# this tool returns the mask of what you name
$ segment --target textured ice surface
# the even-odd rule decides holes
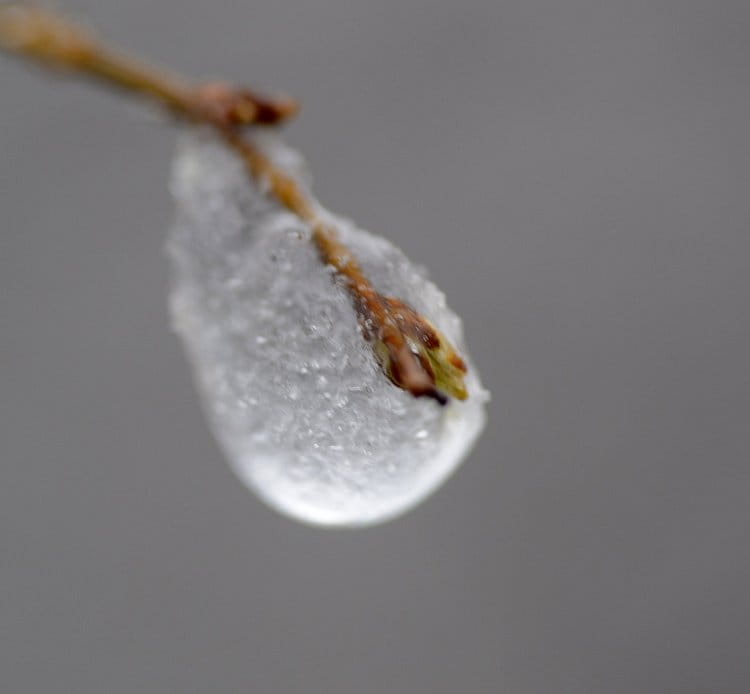
[[[171,182],[177,211],[167,247],[173,266],[173,286],[170,303],[175,329],[183,339],[212,429],[237,474],[270,505],[304,522],[332,525],[366,525],[386,520],[412,507],[435,489],[462,461],[483,427],[485,394],[470,359],[467,381],[469,400],[442,407],[427,398],[416,399],[391,384],[383,375],[361,335],[348,293],[318,258],[305,224],[270,200],[249,179],[237,157],[203,134],[185,136],[179,147]],[[447,308],[443,294],[390,242],[358,229],[348,220],[333,216],[341,239],[352,249],[377,291],[406,300],[435,324],[467,358],[459,318]],[[260,142],[268,154],[307,185],[305,168],[298,155],[267,135]]]

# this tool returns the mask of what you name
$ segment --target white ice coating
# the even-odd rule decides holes
[[[167,247],[174,271],[170,307],[175,329],[183,340],[212,430],[237,475],[272,507],[304,522],[335,526],[360,526],[381,522],[407,511],[436,489],[466,456],[484,426],[486,394],[465,348],[460,320],[446,305],[444,296],[426,277],[426,270],[414,265],[389,241],[356,228],[349,220],[331,215],[342,241],[354,252],[368,278],[379,292],[403,299],[428,318],[451,340],[468,364],[468,399],[442,407],[430,399],[413,397],[386,380],[360,332],[350,298],[331,270],[321,263],[304,223],[266,196],[249,178],[238,158],[204,134],[184,136],[174,164],[172,186],[177,208]],[[268,155],[307,186],[308,182],[302,159],[273,136],[258,141]]]

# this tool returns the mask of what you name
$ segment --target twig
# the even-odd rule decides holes
[[[151,99],[182,119],[209,126],[242,158],[252,176],[265,183],[274,197],[310,227],[312,239],[323,262],[332,266],[343,280],[352,298],[364,336],[372,345],[374,353],[387,377],[396,385],[416,396],[428,396],[445,405],[448,395],[463,400],[468,396],[463,381],[466,366],[445,337],[427,320],[402,301],[379,294],[364,275],[353,254],[338,239],[335,230],[318,214],[315,202],[294,180],[272,162],[242,134],[242,126],[277,124],[297,112],[297,103],[287,98],[266,98],[251,91],[220,83],[193,86],[176,77],[109,50],[82,28],[50,12],[21,4],[0,5],[0,48],[55,68],[92,78]]]

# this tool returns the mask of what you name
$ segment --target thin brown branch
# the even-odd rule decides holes
[[[99,81],[111,86],[150,98],[182,118],[219,127],[253,124],[275,124],[295,114],[298,109],[297,103],[286,97],[267,98],[246,89],[235,88],[222,83],[210,83],[194,86],[176,76],[157,69],[128,56],[114,52],[99,42],[85,29],[48,11],[20,4],[0,5],[0,46],[6,50],[62,72],[67,72]]]
[[[315,201],[289,176],[272,162],[242,134],[242,127],[248,125],[267,125],[281,122],[298,111],[296,103],[288,98],[269,99],[249,90],[237,88],[223,83],[212,83],[194,86],[173,75],[162,72],[129,57],[112,51],[97,41],[84,29],[50,12],[20,4],[0,5],[0,48],[57,69],[88,77],[156,101],[176,116],[194,123],[210,126],[244,161],[251,175],[267,185],[271,194],[284,206],[303,220],[311,228],[311,237],[323,262],[333,267],[351,295],[364,337],[372,344],[374,353],[387,377],[396,385],[416,396],[429,396],[444,405],[449,395],[463,400],[468,396],[462,381],[467,367],[450,344],[427,320],[402,301],[379,294],[364,275],[356,259],[325,220],[319,217]]]

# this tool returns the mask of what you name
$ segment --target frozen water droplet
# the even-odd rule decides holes
[[[384,521],[409,509],[435,490],[467,454],[483,427],[485,395],[471,361],[467,377],[468,399],[441,407],[429,399],[416,399],[391,384],[382,374],[360,332],[349,296],[318,258],[304,224],[263,195],[261,188],[252,184],[237,157],[204,136],[184,139],[174,167],[172,187],[178,205],[167,249],[173,264],[173,286],[170,303],[174,326],[183,339],[212,429],[236,473],[271,506],[300,520],[325,525],[365,525]],[[445,306],[443,294],[390,242],[355,228],[349,221],[330,215],[330,219],[378,291],[403,299],[436,324],[466,358],[460,319]],[[268,155],[286,167],[290,174],[305,182],[299,157],[270,136],[263,143]]]

